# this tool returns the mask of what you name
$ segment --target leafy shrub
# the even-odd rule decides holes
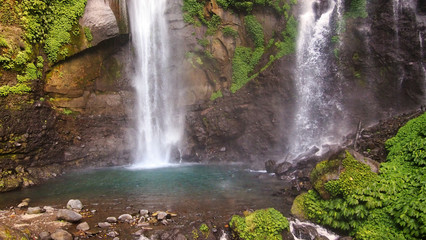
[[[323,200],[316,191],[311,190],[303,198],[303,206],[307,216],[318,223],[349,232],[358,239],[424,239],[426,235],[426,194],[425,190],[426,182],[426,112],[419,117],[410,121],[398,131],[397,135],[386,142],[386,147],[389,151],[386,162],[381,164],[380,175],[376,175],[370,171],[368,166],[364,166],[348,157],[342,161],[345,169],[338,180],[328,182],[326,189],[336,191],[335,198],[328,200]]]
[[[247,240],[256,240],[260,239],[277,240],[282,240],[281,233],[285,229],[289,230],[289,222],[281,213],[276,210],[272,208],[257,210],[250,214],[245,217],[234,215],[231,220],[229,225],[235,233],[237,233],[239,238]]]
[[[233,69],[232,77],[233,81],[230,90],[234,93],[237,91],[253,78],[249,75],[253,72],[255,66],[257,65],[261,58],[264,52],[264,47],[257,47],[254,51],[250,48],[244,47],[237,47],[235,50],[234,56],[232,60],[232,71]]]

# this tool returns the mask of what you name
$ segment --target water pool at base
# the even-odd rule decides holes
[[[215,219],[221,222],[228,221],[232,214],[249,209],[257,209],[269,207],[273,207],[282,212],[290,206],[283,206],[282,197],[272,196],[283,187],[283,182],[272,176],[267,176],[247,170],[239,166],[191,165],[182,165],[177,166],[154,169],[141,169],[135,170],[124,168],[111,168],[74,172],[49,181],[42,185],[14,192],[0,194],[0,208],[2,209],[19,204],[21,200],[27,197],[31,198],[30,206],[44,206],[48,205],[60,208],[64,207],[69,199],[80,199],[87,209],[94,209],[98,218],[103,218],[107,216],[117,216],[124,213],[134,213],[142,209],[146,209],[150,211],[163,210],[171,210],[193,222],[194,218]]]

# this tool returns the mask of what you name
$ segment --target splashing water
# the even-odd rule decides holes
[[[177,148],[180,139],[182,134],[182,120],[177,109],[177,95],[178,83],[177,78],[170,73],[171,69],[170,52],[170,42],[168,30],[168,25],[164,14],[166,10],[167,0],[133,0],[129,2],[129,13],[131,20],[131,33],[135,56],[134,62],[135,66],[135,70],[133,81],[136,94],[136,133],[135,135],[136,147],[133,153],[134,165],[136,167],[148,168],[166,166],[170,162],[172,151]]]

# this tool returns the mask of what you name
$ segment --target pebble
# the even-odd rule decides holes
[[[115,231],[111,231],[107,233],[107,236],[112,237],[116,237],[120,234],[119,233]]]
[[[81,220],[82,219],[82,215],[71,210],[65,209],[60,209],[59,211],[58,209],[57,218],[59,220],[64,220],[70,222],[77,222]]]
[[[140,236],[143,234],[143,230],[138,230],[137,232],[133,233],[133,235]]]
[[[162,220],[166,218],[168,214],[165,212],[160,211],[160,212],[157,213],[157,218],[158,220]]]
[[[89,224],[87,222],[83,222],[83,223],[78,224],[76,228],[78,230],[84,231],[88,231],[90,228]]]
[[[129,214],[123,214],[119,216],[118,219],[118,220],[123,221],[129,221],[133,219],[133,217]]]
[[[55,230],[57,231],[51,235],[51,238],[54,240],[73,240],[73,239],[72,235],[68,232],[64,230],[60,229],[57,229],[59,230]]]
[[[118,239],[120,238],[117,237],[113,238],[113,240],[120,240]]]
[[[42,213],[42,209],[39,207],[29,207],[27,210],[27,214],[38,214]]]
[[[175,240],[187,240],[187,239],[183,234],[179,234],[177,235]]]
[[[110,223],[106,222],[99,222],[98,225],[100,228],[108,228],[112,226]]]
[[[117,218],[113,217],[109,217],[105,220],[109,223],[116,223],[117,222]]]
[[[141,216],[147,216],[149,213],[149,211],[144,209],[143,210],[139,210],[141,211],[139,212]]]
[[[139,237],[139,240],[150,240],[150,239],[142,235]]]
[[[165,220],[163,220],[160,222],[164,225],[168,225],[168,221],[164,219]]]
[[[67,204],[67,208],[73,210],[82,210],[83,206],[83,205],[80,200],[76,199],[70,199]]]

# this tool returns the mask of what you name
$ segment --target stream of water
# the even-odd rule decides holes
[[[170,75],[170,49],[169,45],[170,41],[168,31],[168,25],[164,15],[166,8],[167,0],[131,0],[129,3],[129,12],[131,23],[131,36],[135,54],[134,64],[135,70],[133,79],[136,96],[136,131],[135,135],[136,147],[133,155],[135,167],[142,167],[146,168],[163,166],[167,165],[170,161],[172,151],[176,149],[182,134],[182,120],[177,109],[177,91],[179,84],[176,77]]]

